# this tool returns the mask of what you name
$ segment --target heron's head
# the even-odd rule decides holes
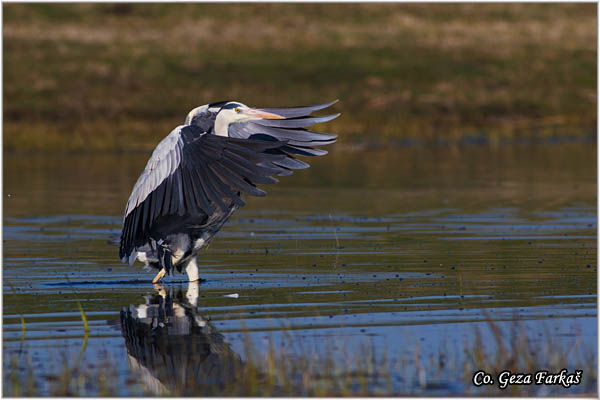
[[[228,136],[228,131],[229,125],[233,123],[244,122],[253,120],[268,119],[284,119],[285,117],[277,114],[271,113],[257,109],[251,108],[241,103],[232,101],[224,104],[217,114],[216,116],[214,128],[215,134],[221,136]]]
[[[220,109],[228,102],[224,101],[225,102],[218,102],[204,105],[197,107],[190,111],[186,117],[184,124],[187,125],[194,125],[198,126],[207,132],[214,124],[215,118]]]

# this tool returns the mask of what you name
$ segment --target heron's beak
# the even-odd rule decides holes
[[[247,108],[249,109],[244,110],[244,114],[248,115],[248,116],[257,118],[266,119],[285,119],[285,117],[277,114],[271,113],[257,109]]]

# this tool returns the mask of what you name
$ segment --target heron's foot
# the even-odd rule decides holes
[[[161,283],[156,283],[153,285],[155,289],[161,297],[166,298],[166,296],[167,294],[163,284]]]
[[[155,284],[163,278],[166,274],[166,271],[163,267],[154,278],[152,281],[153,284]]]

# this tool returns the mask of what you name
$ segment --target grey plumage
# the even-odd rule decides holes
[[[266,193],[255,185],[276,183],[275,176],[291,175],[293,169],[305,168],[309,165],[293,156],[321,156],[327,152],[313,147],[334,143],[337,136],[309,131],[306,127],[333,119],[340,114],[321,117],[308,116],[312,112],[328,107],[334,103],[302,107],[262,109],[252,109],[238,102],[220,102],[199,107],[189,112],[185,125],[178,126],[158,144],[135,185],[126,206],[120,243],[119,255],[124,261],[147,257],[147,264],[162,268],[169,272],[174,265],[179,269],[217,232],[235,210],[245,204],[241,197],[242,192],[257,197]],[[226,133],[216,131],[215,125],[218,118]],[[191,243],[185,248],[180,248],[184,242]],[[172,262],[165,262],[166,257],[173,257]]]

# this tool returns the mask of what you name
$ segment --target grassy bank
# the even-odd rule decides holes
[[[342,133],[346,141],[414,139],[451,140],[480,135],[491,139],[557,135],[579,136],[593,134],[596,121],[596,4],[292,4],[6,4],[4,9],[4,150],[17,151],[148,149],[183,120],[190,108],[212,101],[232,98],[256,106],[296,105],[342,99],[335,109],[344,115],[322,128]]]

